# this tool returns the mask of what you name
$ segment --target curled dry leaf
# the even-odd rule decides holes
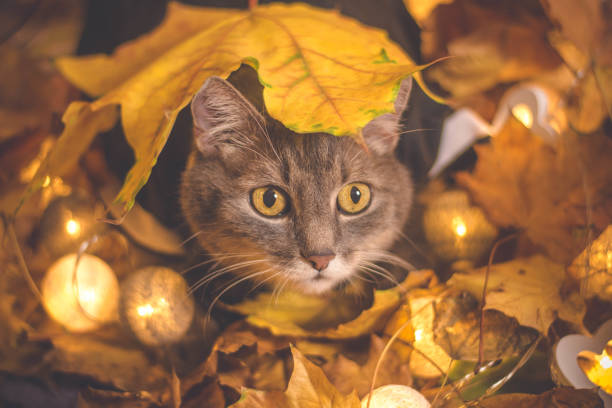
[[[71,53],[76,49],[83,22],[84,7],[82,0],[44,0],[35,2],[14,2],[3,7],[0,17],[0,25],[4,41],[0,45],[0,58],[3,62],[0,68],[0,121],[3,125],[0,129],[0,142],[26,131],[37,130],[48,132],[52,129],[52,118],[65,110],[74,90],[51,66],[48,59]]]
[[[515,119],[510,118],[501,132],[487,144],[476,146],[478,160],[472,173],[463,172],[456,175],[457,182],[469,190],[475,202],[483,208],[491,222],[501,227],[513,227],[524,231],[525,235],[533,244],[544,249],[551,258],[559,262],[570,263],[586,244],[585,226],[590,225],[596,234],[600,232],[612,221],[612,202],[609,198],[611,193],[612,175],[607,164],[612,154],[612,141],[602,133],[582,137],[571,134],[564,135],[562,141],[555,149],[543,142]]]
[[[365,364],[361,364],[341,354],[334,360],[329,362],[322,367],[332,383],[336,386],[339,391],[343,393],[349,393],[355,390],[360,399],[369,392],[375,369],[388,339],[381,338],[372,334]],[[389,350],[383,360],[378,373],[375,386],[377,387],[389,384],[399,384],[408,386],[412,385],[413,380],[406,360],[404,360],[393,350]]]
[[[518,259],[500,264],[494,264],[491,268],[487,289],[485,309],[494,309],[517,319],[520,325],[534,328],[543,333],[547,333],[550,325],[557,317],[581,327],[585,309],[584,300],[576,293],[562,295],[561,290],[566,277],[564,267],[540,255],[528,258]],[[466,273],[455,273],[447,283],[458,290],[466,290],[479,299],[482,295],[486,266]]]
[[[574,43],[578,48],[592,57],[596,63],[612,65],[612,47],[610,43],[612,39],[612,26],[610,18],[612,17],[612,9],[601,0],[586,0],[579,2],[568,0],[541,0],[544,9],[551,20],[559,25],[562,33],[566,38]]]
[[[331,384],[321,369],[310,361],[296,348],[292,346],[291,350],[293,358],[293,371],[287,388],[284,392],[278,391],[269,391],[265,392],[243,388],[241,400],[232,406],[238,408],[270,407],[277,408],[360,408],[360,402],[355,392],[347,395],[341,393]]]
[[[239,321],[225,329],[217,339],[208,358],[197,367],[181,378],[181,391],[182,395],[192,394],[192,389],[199,389],[202,382],[206,382],[211,378],[216,378],[219,385],[231,387],[236,390],[246,387],[254,388],[267,391],[272,390],[282,390],[287,386],[289,368],[287,355],[292,338],[273,336],[268,332],[249,325],[243,321]]]
[[[92,113],[113,105],[121,105],[122,123],[126,137],[135,154],[136,162],[129,173],[116,200],[127,211],[133,204],[136,194],[146,182],[174,124],[179,111],[186,106],[207,78],[214,75],[225,77],[245,62],[258,71],[260,82],[265,85],[264,100],[269,113],[297,132],[326,132],[336,135],[351,135],[361,142],[360,129],[376,116],[393,110],[393,103],[401,80],[424,68],[414,64],[381,30],[370,28],[332,11],[326,11],[303,5],[265,5],[250,11],[224,11],[194,8],[176,3],[170,6],[164,23],[153,33],[127,44],[112,55],[59,59],[58,66],[67,78],[92,94],[105,94],[90,105]],[[79,128],[64,131],[63,137],[71,140],[80,136]],[[41,174],[31,185],[36,186],[46,174]]]
[[[588,0],[577,2],[566,0],[540,0],[550,20],[558,25],[560,31],[551,33],[549,39],[572,71],[568,80],[555,84],[561,93],[567,93],[567,113],[570,124],[579,132],[590,133],[600,127],[604,119],[612,115],[612,8],[604,2],[597,0]]]
[[[435,342],[441,347],[455,360],[477,361],[479,357],[480,335],[480,311],[476,298],[468,292],[461,292],[453,291],[442,296],[434,303],[435,315],[433,329]],[[496,310],[486,310],[484,316],[482,346],[483,344],[483,359],[488,360],[494,360],[511,356],[522,355],[525,351],[538,337],[537,331],[519,325],[516,319],[510,318]]]
[[[439,5],[423,23],[423,51],[427,58],[451,55],[450,59],[434,66],[428,72],[428,77],[438,82],[456,98],[465,98],[491,88],[499,83],[522,80],[557,67],[561,60],[546,40],[545,32],[552,26],[545,20],[541,18],[541,9],[536,1],[515,2],[509,1],[490,3],[467,0],[456,0],[450,4]]]
[[[582,292],[585,297],[590,297],[595,294],[602,299],[612,300],[612,261],[611,257],[612,251],[612,225],[609,225],[601,235],[586,247],[582,253],[575,259],[568,269],[569,273],[575,278],[581,282]]]
[[[477,406],[484,408],[514,408],[518,407],[525,408],[575,407],[586,408],[604,408],[601,400],[593,390],[581,389],[576,389],[569,387],[555,388],[539,395],[516,393],[495,395],[479,401]],[[438,408],[458,408],[467,406],[465,401],[453,395],[453,397],[440,402],[435,406]]]
[[[150,361],[144,351],[135,344],[130,345],[111,343],[98,339],[93,335],[80,335],[66,334],[51,338],[54,347],[47,357],[53,371],[89,377],[98,383],[110,385],[116,389],[132,392],[141,391],[147,391],[158,396],[167,391],[169,375],[161,365]]]

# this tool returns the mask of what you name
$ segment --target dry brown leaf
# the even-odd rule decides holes
[[[152,396],[145,392],[131,392],[123,391],[101,390],[92,388],[88,388],[79,393],[77,404],[78,408],[103,408],[111,406],[115,408],[146,408],[158,403]]]
[[[55,71],[49,59],[74,52],[77,46],[83,22],[84,7],[82,0],[43,0],[35,2],[23,2],[4,7],[0,16],[0,26],[5,39],[0,46],[0,116],[0,142],[24,132],[38,129],[48,132],[52,129],[52,117],[61,115],[74,95],[74,89]]]
[[[539,395],[515,393],[511,394],[499,394],[485,399],[478,402],[476,406],[484,408],[549,408],[553,407],[558,408],[562,407],[573,408],[603,408],[603,404],[600,399],[594,391],[585,389],[576,389],[569,387],[555,388]],[[466,403],[455,396],[438,403],[435,408],[456,408],[465,407]],[[428,395],[436,395],[429,391]]]
[[[529,1],[518,3],[510,1],[490,3],[465,0],[456,0],[450,4],[439,5],[423,24],[423,51],[427,58],[437,58],[448,55],[453,57],[428,69],[428,77],[436,81],[455,96],[463,98],[493,87],[499,83],[525,79],[554,68],[560,64],[561,60],[546,40],[545,34],[550,28],[550,24],[541,17],[538,1]]]
[[[541,0],[545,10],[551,20],[558,24],[564,36],[575,44],[579,49],[593,57],[596,63],[612,65],[612,58],[610,44],[612,37],[612,8],[599,0],[584,0],[579,2],[571,0]]]
[[[273,336],[268,332],[252,326],[243,321],[239,321],[229,326],[216,340],[211,353],[207,359],[181,379],[182,395],[191,394],[191,389],[200,387],[201,383],[211,378],[217,378],[220,385],[232,387],[236,390],[246,387],[267,391],[274,390],[283,390],[288,383],[289,362],[287,357],[291,339],[286,337],[279,337]]]
[[[151,362],[143,350],[139,348],[134,344],[130,347],[125,344],[109,343],[96,338],[95,335],[71,334],[66,334],[51,338],[54,347],[53,352],[47,357],[54,371],[70,374],[75,374],[92,378],[98,383],[113,385],[116,389],[134,392],[145,390],[150,392],[162,390],[166,390],[168,383],[168,374],[161,365]]]
[[[575,407],[586,408],[603,408],[603,404],[597,394],[591,390],[579,390],[568,387],[566,388],[557,388],[538,395],[526,394],[504,394],[493,396],[482,401],[479,405],[484,408],[514,408],[518,407],[525,408]]]
[[[0,119],[3,125],[0,129],[0,142],[4,141],[25,131],[42,130],[49,132],[52,126],[52,119],[54,115],[59,116],[65,109],[74,91],[67,81],[44,62],[30,55],[25,51],[6,44],[0,44],[0,58],[3,62],[0,66]]]
[[[600,232],[612,221],[612,202],[609,198],[612,192],[612,172],[608,171],[608,163],[612,153],[612,141],[603,134],[585,136],[565,135],[556,150],[543,142],[516,120],[511,118],[500,133],[487,144],[476,146],[478,160],[472,173],[459,173],[456,177],[459,184],[467,187],[476,203],[483,208],[491,222],[501,227],[512,227],[520,229],[533,244],[544,249],[551,258],[558,262],[570,263],[586,244],[585,226],[590,224],[596,233]]]
[[[358,396],[362,398],[369,392],[375,368],[387,341],[389,341],[373,335],[371,339],[366,362],[361,364],[340,354],[334,361],[330,361],[322,367],[330,380],[337,388],[342,393],[349,393],[356,390]],[[394,350],[389,350],[383,360],[380,367],[377,377],[376,387],[391,384],[398,384],[411,386],[413,381],[409,368],[407,360],[402,360]]]
[[[433,330],[435,342],[440,346],[455,360],[477,361],[479,357],[480,337],[480,311],[476,298],[469,293],[465,292],[452,291],[443,295],[434,303],[435,315]],[[519,326],[517,321],[496,310],[485,310],[482,331],[483,358],[488,361],[512,356],[522,355],[525,351],[537,338],[538,334],[535,330]]]
[[[249,389],[243,389],[241,399],[231,407],[242,408],[264,407],[283,408],[360,408],[360,402],[355,392],[345,395],[338,391],[329,381],[322,370],[310,361],[296,348],[292,346],[293,364],[293,371],[286,391],[269,391],[265,392]]]
[[[604,119],[612,115],[612,8],[599,0],[587,0],[579,2],[568,0],[541,0],[549,18],[559,26],[559,32],[552,32],[549,36],[550,41],[572,70],[571,82],[565,82],[556,86],[564,94],[569,91],[566,102],[568,119],[571,125],[579,132],[590,133],[600,127]]]
[[[595,294],[602,299],[612,300],[612,261],[610,255],[612,252],[612,224],[606,228],[606,229],[600,236],[587,246],[583,252],[575,259],[568,269],[569,272],[573,277],[581,282],[582,294],[586,297],[590,297]]]
[[[494,264],[491,268],[487,289],[485,309],[492,309],[500,311],[508,316],[515,317],[521,325],[534,328],[545,334],[551,324],[557,317],[581,327],[585,309],[584,300],[576,293],[571,293],[566,296],[562,296],[561,291],[566,277],[563,265],[557,264],[542,256],[538,255],[529,258],[519,259],[500,264]],[[447,283],[458,290],[466,290],[479,299],[482,295],[486,266],[466,273],[455,273]]]

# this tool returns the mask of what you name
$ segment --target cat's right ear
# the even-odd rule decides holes
[[[197,148],[205,155],[214,154],[221,151],[226,147],[231,149],[232,141],[243,140],[252,137],[253,130],[256,125],[263,122],[263,117],[230,83],[219,77],[209,77],[191,101],[191,108],[194,126],[194,135]]]

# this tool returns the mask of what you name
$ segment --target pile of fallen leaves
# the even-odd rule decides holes
[[[610,252],[612,211],[612,137],[609,126],[612,91],[611,8],[599,1],[548,0],[523,2],[470,0],[404,1],[422,28],[425,60],[454,56],[429,67],[423,75],[443,92],[453,107],[470,107],[490,120],[505,89],[521,81],[535,82],[558,91],[569,122],[554,145],[545,142],[513,118],[496,137],[475,147],[477,157],[473,170],[445,175],[466,191],[499,231],[504,262],[481,260],[469,266],[456,265],[452,278],[442,283],[433,270],[412,271],[397,286],[356,296],[346,293],[330,299],[289,292],[256,294],[236,303],[219,303],[216,307],[232,324],[218,326],[203,309],[197,312],[192,327],[180,343],[157,348],[145,347],[118,323],[84,334],[70,333],[46,316],[36,290],[54,255],[43,250],[41,215],[52,198],[80,192],[95,198],[111,178],[99,149],[88,147],[98,133],[113,127],[119,118],[137,160],[117,198],[124,216],[150,173],[177,117],[207,76],[226,76],[245,62],[257,70],[269,113],[297,132],[318,131],[360,139],[359,128],[376,116],[392,109],[398,82],[422,70],[381,32],[331,12],[304,6],[269,5],[250,11],[207,9],[171,4],[166,19],[156,30],[118,48],[114,55],[72,57],[82,22],[80,1],[66,1],[65,13],[56,16],[43,8],[17,10],[15,20],[28,17],[0,47],[5,59],[0,114],[9,118],[0,133],[2,237],[0,295],[0,402],[39,404],[53,399],[58,405],[145,407],[153,406],[216,407],[361,407],[360,401],[371,389],[387,384],[409,385],[424,394],[435,407],[486,406],[603,406],[592,390],[574,390],[557,370],[552,349],[562,335],[592,331],[612,315],[612,274],[609,264],[591,255]],[[160,263],[180,270],[191,265],[136,245],[124,230],[104,226],[92,253],[110,262],[120,281],[140,266]],[[78,102],[75,85],[96,100]],[[57,72],[48,57],[56,58]]]

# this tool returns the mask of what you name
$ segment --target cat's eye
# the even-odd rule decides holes
[[[371,191],[368,185],[363,183],[355,182],[354,183],[350,183],[344,186],[340,191],[337,198],[337,203],[340,210],[348,214],[356,214],[365,210],[371,202]]]
[[[262,187],[254,189],[251,193],[251,205],[261,214],[268,217],[276,217],[284,215],[288,211],[289,205],[288,200],[284,192],[277,188],[269,186],[267,187]]]

